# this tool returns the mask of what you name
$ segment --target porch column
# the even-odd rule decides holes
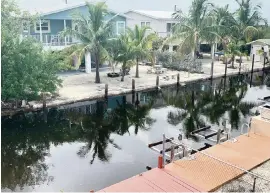
[[[41,17],[39,20],[39,26],[40,32],[39,30],[40,34],[40,42],[43,43],[42,34],[41,23],[42,25]]]
[[[87,73],[91,73],[91,55],[89,51],[88,50],[85,54],[85,72]]]
[[[215,43],[212,43],[211,48],[211,57],[214,62],[215,56]]]
[[[169,45],[169,52],[173,52],[173,45]]]
[[[64,20],[64,29],[66,32],[66,20]],[[65,41],[65,47],[67,45],[67,41],[66,36],[64,37]]]

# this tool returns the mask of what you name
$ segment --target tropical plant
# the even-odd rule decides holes
[[[225,54],[225,57],[230,57],[231,59],[232,64],[232,68],[234,68],[235,56],[242,56],[242,54],[240,50],[240,46],[239,46],[234,42],[230,42],[227,47]]]
[[[87,52],[93,52],[96,65],[96,75],[95,82],[100,84],[99,65],[101,64],[101,60],[104,55],[105,51],[105,47],[109,38],[112,33],[112,29],[111,25],[113,17],[110,20],[106,21],[105,18],[108,14],[107,6],[106,6],[105,2],[100,2],[95,4],[86,3],[88,10],[88,14],[89,15],[85,16],[81,14],[76,14],[72,20],[76,23],[73,25],[78,26],[78,29],[72,29],[68,28],[63,34],[69,34],[77,39],[81,41],[81,46],[76,52],[77,56],[78,54],[81,59],[81,55]]]
[[[41,45],[33,40],[25,38],[23,39],[20,38],[22,21],[20,19],[21,13],[12,1],[2,1],[1,14],[2,18],[1,19],[2,23],[1,28],[1,64],[2,74],[1,72],[2,90],[1,95],[3,101],[10,100],[19,100],[30,99],[38,97],[39,92],[49,92],[53,93],[61,83],[60,79],[56,76],[57,69],[54,64],[54,60],[48,55],[43,53]]]
[[[211,4],[206,0],[193,0],[191,8],[190,8],[188,16],[184,16],[182,12],[175,12],[173,16],[181,21],[175,25],[173,34],[169,41],[180,41],[180,45],[179,50],[183,53],[187,54],[191,52],[196,57],[196,51],[199,51],[199,46],[201,41],[214,42],[219,36],[217,32],[218,25],[216,25],[214,20],[210,13]]]
[[[149,33],[150,29],[149,27],[143,27],[141,28],[137,25],[135,25],[134,29],[129,29],[128,27],[128,34],[133,41],[134,41],[134,45],[136,50],[135,54],[136,58],[136,73],[135,77],[138,78],[139,78],[139,59],[142,58],[150,58],[150,50],[152,45],[152,41],[156,38],[156,35],[153,33]]]
[[[240,42],[244,43],[247,42],[251,41],[253,37],[257,35],[259,32],[259,28],[257,27],[266,26],[267,24],[267,20],[263,18],[262,18],[260,10],[261,10],[261,6],[259,4],[253,5],[251,0],[236,0],[236,1],[239,6],[235,13],[226,18],[226,23],[227,23],[229,27],[231,32],[231,36],[234,38],[237,43]]]
[[[115,54],[115,56],[114,60],[117,62],[122,63],[122,76],[121,81],[124,81],[125,72],[127,68],[132,66],[133,64],[134,66],[134,60],[136,52],[136,49],[134,41],[132,40],[130,36],[126,34],[121,34],[115,41],[115,49],[117,49],[117,54]]]

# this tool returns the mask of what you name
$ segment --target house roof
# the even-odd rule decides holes
[[[53,6],[48,9],[41,8],[33,10],[27,10],[32,14],[40,14],[40,16],[46,16],[51,14],[58,13],[60,12],[69,10],[81,7],[86,6],[86,2],[82,3],[70,3],[66,4],[64,3],[58,6],[54,7]],[[124,14],[116,12],[110,9],[108,9],[109,12],[114,13],[123,17],[127,17],[126,18],[128,17]]]
[[[156,19],[174,19],[172,15],[175,12],[171,11],[157,11],[141,10],[128,10],[130,11],[126,12],[126,14],[130,12],[132,12],[143,15],[149,17]]]
[[[262,43],[270,46],[270,39],[260,39],[247,43],[247,45],[255,43]]]

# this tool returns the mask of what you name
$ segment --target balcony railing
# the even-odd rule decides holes
[[[70,36],[63,37],[59,35],[50,35],[44,34],[43,34],[41,39],[40,36],[41,35],[26,35],[23,37],[31,37],[37,40],[37,41],[41,41],[44,46],[66,46],[78,43],[80,42],[76,40]]]
[[[161,37],[166,38],[164,37],[169,37],[173,34],[170,32],[157,32],[158,36]]]

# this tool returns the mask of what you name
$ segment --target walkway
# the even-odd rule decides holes
[[[77,101],[84,101],[103,97],[104,95],[105,84],[108,84],[108,95],[110,96],[128,93],[131,92],[132,84],[132,79],[135,79],[135,87],[136,91],[139,91],[148,89],[152,89],[156,87],[156,74],[147,74],[147,70],[150,66],[140,66],[139,69],[140,74],[140,78],[134,78],[135,72],[135,67],[131,67],[130,75],[126,76],[124,82],[119,81],[121,77],[111,78],[107,77],[107,72],[100,72],[101,84],[95,84],[95,73],[88,74],[84,73],[73,74],[67,75],[61,75],[60,77],[63,81],[63,87],[59,89],[59,96],[51,100],[47,101],[47,106],[57,106],[65,104],[73,103]],[[176,75],[179,73],[180,75],[180,82],[181,84],[193,81],[198,81],[205,80],[210,78],[211,60],[204,59],[203,64],[204,74],[182,72],[169,70],[164,74],[160,75],[159,85],[161,86],[176,85],[177,81]],[[214,67],[214,78],[220,77],[224,75],[225,65],[220,62],[215,62]],[[238,74],[239,69],[234,69],[228,68],[227,74],[228,76]],[[35,108],[42,108],[42,102],[38,101],[34,101],[30,103]],[[261,70],[263,66],[259,61],[254,64],[254,71]],[[246,61],[246,65],[248,66],[248,70],[251,71],[251,65],[250,61]],[[164,78],[168,75],[169,79]],[[116,72],[119,72],[119,69],[116,69]],[[244,69],[241,70],[244,72]]]
[[[254,117],[252,123],[250,135],[242,135],[238,137],[233,141],[229,141],[216,145],[201,152],[194,154],[194,159],[182,159],[166,165],[164,169],[158,169],[156,168],[106,188],[100,191],[101,192],[158,192],[175,192],[214,191],[226,183],[241,176],[245,170],[250,170],[270,159],[270,122],[263,120],[259,117]],[[223,161],[230,163],[231,165],[223,163]],[[218,160],[210,157],[212,156],[221,160]]]

